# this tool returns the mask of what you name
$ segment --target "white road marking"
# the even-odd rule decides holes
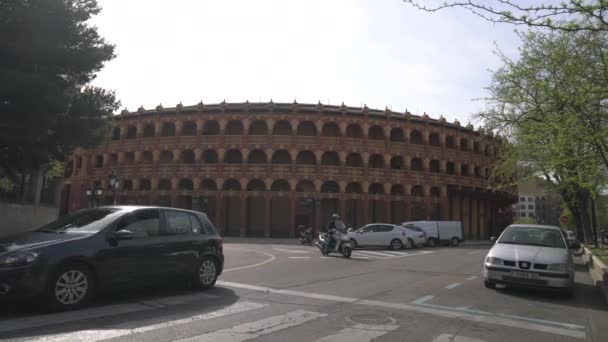
[[[431,342],[486,342],[486,341],[478,339],[468,337],[460,336],[449,334],[441,334]]]
[[[398,256],[401,256],[409,254],[410,253],[405,252],[391,251],[385,251],[382,253],[386,253]]]
[[[486,252],[487,251],[475,251],[471,252],[466,253],[470,255],[474,254],[478,254]]]
[[[468,280],[471,281],[469,280],[474,280],[478,278],[478,276],[470,276],[465,279]]]
[[[337,333],[315,341],[316,342],[369,342],[390,332],[397,329],[398,325],[377,325],[357,324],[355,326],[343,329]]]
[[[343,297],[315,293],[287,290],[283,290],[232,282],[218,281],[217,284],[229,287],[241,288],[269,293],[290,295],[308,298],[351,303],[368,306],[388,308],[429,314],[437,316],[446,317],[498,325],[543,332],[584,339],[586,335],[584,326],[567,323],[541,320],[531,318],[516,316],[510,316],[487,312],[469,310],[445,306],[441,306],[428,304],[417,305],[386,302],[369,300],[362,300],[357,298]]]
[[[394,257],[394,255],[389,254],[385,253],[369,251],[365,250],[367,251],[359,251],[357,252],[363,253],[367,253],[375,255],[378,255],[386,257]]]
[[[308,256],[291,256],[287,258],[291,259],[309,259],[312,257]]]
[[[417,304],[420,305],[434,298],[434,296],[432,295],[428,295],[423,297],[422,297],[412,302],[413,304]]]
[[[83,330],[74,332],[48,336],[37,339],[32,341],[39,342],[94,342],[124,336],[141,333],[196,321],[208,320],[251,310],[259,309],[268,305],[251,302],[238,302],[238,303],[216,311],[181,319],[170,321],[134,328],[109,329],[95,330]]]
[[[183,339],[177,340],[179,342],[204,342],[208,341],[219,342],[240,342],[253,339],[295,326],[323,317],[327,316],[327,314],[302,310],[297,310],[288,313],[253,322],[246,323],[229,328]]]
[[[275,260],[276,256],[273,255],[268,253],[252,250],[235,248],[231,248],[233,249],[247,251],[259,253],[263,254],[269,257],[270,258],[266,260],[258,263],[246,266],[239,267],[228,269],[226,269],[222,272],[227,272],[246,269],[257,267],[266,264]]]
[[[455,282],[457,283],[453,283],[445,287],[447,289],[453,289],[463,284],[461,283]]]
[[[361,254],[363,256],[367,258],[380,259],[386,259],[386,257],[381,257],[373,255],[361,253],[363,251],[354,251],[353,254],[357,255]]]
[[[312,251],[297,250],[293,250],[277,248],[271,248],[274,250],[282,252],[291,253],[312,253]]]
[[[351,254],[351,258],[354,259],[363,259],[367,260],[371,258],[368,256],[364,257],[360,256],[352,256]]]

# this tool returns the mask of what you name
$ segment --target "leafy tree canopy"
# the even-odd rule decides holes
[[[90,146],[99,142],[109,123],[106,119],[119,105],[113,92],[86,86],[106,62],[114,58],[114,46],[108,44],[87,21],[101,10],[95,0],[10,0],[0,2],[0,104],[0,171],[9,176],[37,169],[53,160],[64,160],[72,151],[75,146]]]

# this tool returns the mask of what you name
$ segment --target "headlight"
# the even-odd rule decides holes
[[[0,267],[12,266],[16,266],[30,264],[34,262],[38,259],[39,255],[37,252],[29,251],[27,252],[18,252],[9,254],[4,256],[0,256]]]
[[[567,264],[550,264],[549,266],[548,264],[547,270],[552,271],[560,272],[564,273],[567,272],[568,266]]]
[[[503,260],[499,258],[493,257],[487,257],[486,259],[486,263],[494,265],[503,265]]]

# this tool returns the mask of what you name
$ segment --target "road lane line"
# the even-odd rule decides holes
[[[437,316],[453,318],[484,323],[544,332],[577,338],[585,338],[586,334],[583,326],[568,323],[540,320],[525,317],[501,315],[494,313],[427,304],[418,305],[394,303],[328,295],[316,293],[287,290],[282,290],[258,286],[232,282],[218,281],[217,284],[221,286],[240,288],[270,293],[290,295],[308,298],[350,303],[361,305],[394,309],[413,312],[424,313]]]
[[[302,310],[298,310],[275,316],[257,321],[246,323],[229,328],[178,340],[176,342],[240,342],[253,339],[295,326],[297,326],[326,316],[328,314]]]
[[[367,253],[375,255],[378,255],[386,257],[395,257],[395,255],[393,255],[385,253],[369,251],[359,251],[357,252],[363,253]]]
[[[357,325],[340,330],[338,333],[324,337],[314,342],[370,342],[400,327],[396,325],[377,325],[357,324]]]
[[[470,276],[465,279],[468,280],[471,281],[469,280],[474,280],[478,278],[478,276]]]
[[[239,270],[247,269],[264,265],[275,260],[276,256],[273,255],[268,253],[252,250],[245,249],[231,248],[234,249],[246,251],[264,254],[270,258],[266,260],[252,265],[251,265],[239,267],[228,269],[226,269],[222,272],[229,272]]]
[[[426,295],[428,296],[424,296],[412,302],[413,304],[417,304],[419,305],[424,303],[434,298],[434,296],[432,295]]]
[[[445,287],[447,289],[453,289],[463,284],[461,283],[455,282],[457,283],[453,283]]]
[[[410,253],[405,252],[389,251],[385,251],[382,253],[386,253],[398,256],[406,255]]]
[[[178,320],[168,321],[136,328],[109,329],[93,330],[84,330],[54,335],[47,336],[30,341],[39,342],[94,342],[135,334],[142,333],[154,330],[166,328],[182,324],[222,317],[247,311],[262,308],[269,305],[253,302],[239,302],[219,310]]]
[[[358,255],[359,253],[360,255],[368,258],[381,259],[386,259],[386,257],[380,257],[375,255],[367,254],[361,254],[363,252],[364,253],[366,252],[360,251],[353,251],[353,254]]]
[[[308,256],[291,256],[287,258],[291,259],[309,259],[312,257]]]
[[[312,251],[294,250],[285,249],[277,248],[271,248],[274,250],[282,252],[291,253],[312,253]]]
[[[470,255],[474,254],[477,254],[487,252],[485,251],[475,251],[471,252],[466,253]]]

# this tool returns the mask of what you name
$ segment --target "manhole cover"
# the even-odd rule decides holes
[[[363,313],[361,314],[357,314],[349,316],[346,319],[356,324],[377,325],[386,325],[395,323],[395,320],[392,318],[381,314],[369,313]]]

